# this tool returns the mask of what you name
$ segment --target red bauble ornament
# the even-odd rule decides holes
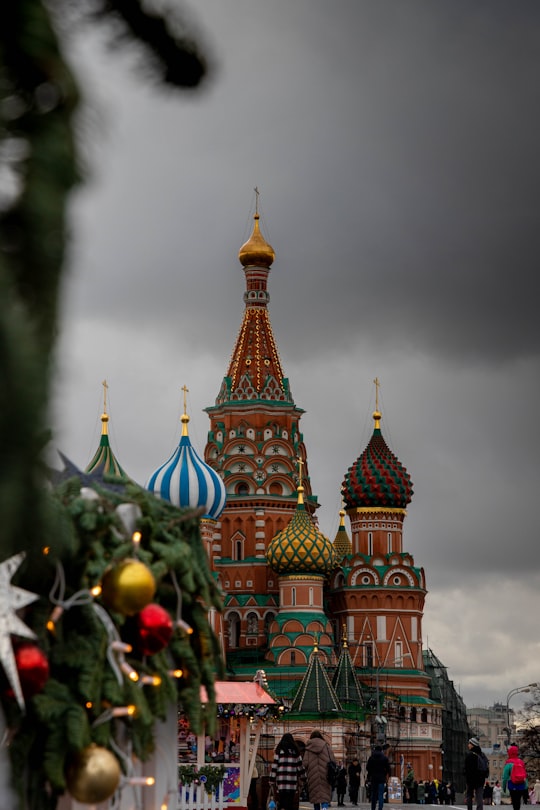
[[[152,655],[160,651],[166,647],[172,637],[173,631],[173,623],[170,614],[158,604],[150,603],[136,616],[138,636],[137,646],[142,654],[147,655]]]
[[[29,698],[38,693],[42,690],[49,677],[49,663],[45,654],[39,647],[32,643],[28,642],[20,643],[15,649],[14,654],[20,683],[23,694],[25,698]]]

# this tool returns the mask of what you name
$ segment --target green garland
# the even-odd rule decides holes
[[[29,609],[23,620],[36,633],[40,647],[48,654],[51,675],[42,692],[27,701],[27,712],[22,715],[15,701],[3,695],[2,702],[9,726],[15,733],[10,749],[14,778],[23,805],[24,796],[33,810],[52,810],[65,787],[65,764],[70,755],[93,742],[110,748],[121,724],[127,732],[134,754],[143,761],[153,752],[155,722],[164,719],[170,706],[180,704],[194,733],[215,733],[216,717],[214,678],[224,676],[218,643],[206,617],[210,606],[221,611],[221,598],[202,548],[197,515],[178,509],[130,483],[115,490],[95,482],[92,486],[99,499],[89,499],[81,496],[81,479],[74,477],[58,486],[51,495],[51,508],[56,511],[58,532],[52,539],[46,556],[29,555],[20,584],[41,596]],[[52,635],[45,628],[53,608],[49,598],[59,563],[64,573],[66,585],[65,601],[82,589],[89,589],[99,582],[108,567],[134,553],[115,510],[120,503],[136,503],[142,512],[136,528],[143,535],[137,557],[150,568],[158,585],[154,600],[176,616],[178,597],[170,574],[174,574],[182,592],[182,617],[193,629],[192,635],[177,629],[165,651],[145,657],[125,653],[125,659],[139,674],[159,675],[161,685],[141,687],[126,677],[119,684],[107,657],[109,640],[105,626],[89,603],[65,609]],[[133,704],[137,708],[134,716],[93,725],[106,708]],[[121,637],[125,637],[133,620],[120,615],[109,613]],[[203,711],[200,699],[201,684],[208,690],[209,702]],[[174,681],[168,673],[173,669],[183,669],[184,676]]]
[[[178,781],[182,786],[187,787],[194,783],[198,784],[202,782],[207,793],[211,796],[224,780],[226,773],[226,767],[223,765],[203,765],[199,768],[194,764],[178,765]],[[200,777],[204,777],[203,781]]]

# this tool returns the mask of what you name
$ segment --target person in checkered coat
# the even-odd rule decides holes
[[[294,810],[297,805],[297,792],[301,792],[306,778],[303,762],[292,734],[286,732],[276,747],[270,775],[270,784],[274,786],[277,793],[277,802],[279,810]]]

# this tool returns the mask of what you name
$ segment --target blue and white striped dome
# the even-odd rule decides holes
[[[166,500],[181,508],[190,508],[205,507],[203,518],[217,519],[225,507],[226,495],[225,486],[219,474],[203,461],[191,445],[187,428],[189,418],[185,412],[181,417],[182,425],[182,435],[178,447],[171,457],[150,476],[145,488],[159,498]]]

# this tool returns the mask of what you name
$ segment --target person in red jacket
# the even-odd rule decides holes
[[[513,810],[519,810],[522,801],[526,805],[528,796],[528,785],[525,765],[523,761],[518,755],[519,751],[517,745],[510,745],[508,749],[508,758],[504,766],[502,778],[503,786],[503,791],[509,790]]]

